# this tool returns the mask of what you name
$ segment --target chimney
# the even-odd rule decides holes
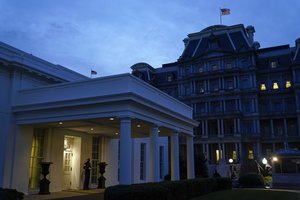
[[[189,40],[188,38],[184,38],[183,41],[186,48],[187,46],[187,44]]]
[[[248,35],[248,39],[250,44],[250,46],[252,46],[254,41],[254,36],[255,30],[253,26],[251,25],[250,25],[246,27],[246,31]]]
[[[254,44],[252,45],[255,50],[258,50],[260,47],[260,43],[256,41],[252,43]]]
[[[295,45],[296,49],[298,46],[300,49],[300,38],[299,38],[295,40]]]

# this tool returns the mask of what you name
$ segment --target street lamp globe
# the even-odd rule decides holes
[[[262,161],[262,162],[265,166],[268,162],[266,158],[263,158]]]
[[[231,158],[228,160],[231,165],[233,163],[233,159]]]

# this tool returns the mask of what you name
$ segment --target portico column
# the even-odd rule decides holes
[[[158,138],[159,140],[158,133],[158,127],[156,126],[154,126],[150,128],[150,149],[149,172],[149,177],[151,182],[158,182],[159,180],[159,149]]]
[[[179,180],[179,147],[178,134],[179,133],[175,132],[171,135],[171,180]]]
[[[122,118],[120,121],[120,174],[119,183],[121,184],[128,185],[132,183],[131,176],[131,167],[132,169],[131,162],[131,153],[132,155],[131,149],[132,145],[131,144],[131,119],[129,118]]]
[[[192,179],[195,178],[194,161],[194,147],[193,136],[189,135],[187,137],[186,135],[187,153],[187,177],[188,179]]]

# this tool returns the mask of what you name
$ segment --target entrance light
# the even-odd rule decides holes
[[[278,160],[278,158],[276,156],[272,158],[273,163],[274,162],[277,162]]]
[[[262,162],[265,166],[268,162],[266,158],[263,158],[262,161]]]

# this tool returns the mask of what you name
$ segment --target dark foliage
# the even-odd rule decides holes
[[[216,191],[220,190],[231,189],[231,180],[228,178],[204,178],[200,179],[187,180],[175,181],[167,181],[156,183],[135,184],[131,185],[120,185],[109,187],[105,190],[104,197],[105,200],[116,200],[120,199],[125,200],[153,200],[151,199],[160,200],[186,200]]]
[[[265,186],[265,182],[263,176],[261,174],[257,173],[247,173],[242,175],[241,175],[239,179],[239,183],[240,187],[263,187]]]
[[[3,200],[22,200],[24,196],[25,195],[21,192],[16,191],[18,190],[12,189],[6,189],[0,188],[0,199]]]
[[[204,154],[202,153],[198,155],[196,155],[195,160],[195,171],[196,177],[205,177],[203,178],[209,177],[208,173],[207,160]]]

